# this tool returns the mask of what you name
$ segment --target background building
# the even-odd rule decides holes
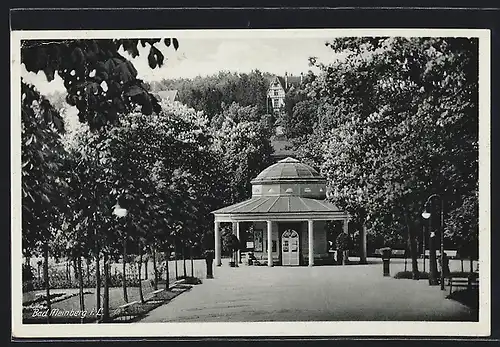
[[[251,235],[253,246],[253,252],[257,259],[267,262],[268,266],[278,265],[291,266],[308,265],[310,266],[332,262],[327,241],[326,221],[339,220],[343,222],[343,232],[348,233],[349,215],[326,200],[326,180],[313,168],[293,158],[285,158],[263,170],[252,182],[252,197],[248,200],[214,211],[215,221],[215,249],[216,265],[221,265],[221,246],[220,223],[233,223],[233,232],[239,239],[242,234],[240,230],[241,224],[250,225]],[[361,259],[366,262],[366,232],[364,228],[361,236],[362,250]]]
[[[287,92],[301,84],[303,80],[303,73],[300,74],[300,76],[294,76],[285,72],[285,76],[273,76],[270,80],[267,96],[270,101],[268,104],[270,106],[273,113],[278,113],[285,108],[285,97]]]

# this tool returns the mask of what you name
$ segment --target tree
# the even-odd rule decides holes
[[[224,254],[228,255],[232,254],[232,248],[231,250],[232,242],[233,231],[230,225],[226,224],[223,225],[221,225],[220,229],[222,244],[222,250]]]
[[[51,310],[48,263],[50,247],[49,243],[62,223],[61,215],[65,212],[66,206],[59,197],[63,195],[67,186],[63,176],[66,154],[62,144],[60,135],[64,130],[64,125],[60,116],[47,100],[32,87],[22,82],[21,87],[22,98],[21,103],[21,124],[22,128],[21,142],[22,178],[21,184],[23,217],[22,222],[22,241],[23,253],[28,257],[33,253],[42,253],[44,258],[43,275],[45,283],[47,302],[47,308]]]
[[[100,308],[100,281],[99,266],[100,254],[104,254],[105,268],[104,320],[109,318],[109,258],[116,252],[118,241],[126,240],[125,235],[109,231],[118,226],[111,214],[111,200],[117,196],[116,186],[123,182],[109,179],[123,173],[114,164],[120,161],[115,152],[109,150],[113,140],[113,134],[108,138],[111,125],[122,126],[120,116],[128,115],[138,110],[145,116],[161,110],[157,100],[146,90],[146,86],[137,77],[137,72],[131,63],[117,52],[122,47],[134,57],[138,55],[137,44],[150,45],[148,61],[151,68],[162,65],[164,57],[155,46],[159,39],[126,40],[58,40],[49,42],[34,40],[22,41],[22,62],[28,71],[36,72],[43,71],[50,82],[57,74],[62,78],[67,92],[66,102],[77,107],[80,121],[88,125],[93,134],[85,129],[67,139],[67,143],[61,144],[58,132],[64,132],[64,122],[55,108],[31,87],[22,82],[23,194],[23,248],[28,254],[43,247],[47,302],[50,310],[48,267],[49,250],[53,250],[55,257],[62,252],[75,261],[79,270],[81,309],[83,309],[83,274],[80,257],[96,256],[96,305]],[[176,39],[164,39],[165,46],[179,47]],[[61,102],[57,94],[54,99],[57,104]]]
[[[236,267],[238,266],[237,251],[241,249],[241,245],[240,241],[236,235],[235,234],[231,234],[229,241],[228,247],[231,252],[232,257],[232,261]]]
[[[312,133],[314,125],[316,122],[316,116],[318,108],[318,102],[315,100],[309,100],[298,101],[293,108],[291,117],[286,119],[282,122],[283,127],[285,136],[290,139],[299,138],[306,136]]]
[[[203,111],[210,120],[217,115],[223,112],[223,105],[229,105],[236,103],[244,107],[249,106],[254,106],[260,115],[266,114],[266,110],[268,83],[269,76],[256,70],[248,74],[244,73],[240,74],[222,71],[215,75],[204,77],[198,77],[191,79],[163,80],[157,88],[178,90],[178,98],[180,102],[199,111]]]
[[[413,276],[418,279],[416,236],[421,228],[420,212],[426,199],[433,191],[446,196],[450,213],[464,204],[464,197],[477,190],[477,60],[477,40],[461,38],[347,38],[334,40],[329,46],[335,51],[346,54],[345,61],[320,66],[323,71],[314,82],[315,97],[325,105],[318,117],[318,134],[311,137],[323,151],[319,159],[329,183],[330,199],[350,212],[360,223],[401,223],[406,225],[412,259]],[[472,208],[466,219],[473,219],[474,212]]]
[[[336,239],[336,245],[338,257],[338,261],[343,265],[347,265],[346,264],[348,260],[348,251],[351,247],[350,246],[350,239],[349,235],[344,232],[340,232]]]
[[[311,71],[309,71],[304,77],[303,82],[296,88],[293,87],[288,90],[285,96],[285,106],[284,111],[280,113],[277,122],[283,129],[284,135],[290,140],[297,140],[304,136],[312,133],[315,123],[317,123],[317,111],[321,105],[315,98],[311,97],[311,90],[312,84],[316,79],[316,75]],[[300,148],[299,144],[296,148]]]
[[[132,63],[118,52],[121,47],[133,57],[139,56],[139,52],[137,47],[139,43],[144,47],[149,44],[148,64],[152,68],[161,67],[164,62],[164,56],[155,46],[162,39],[103,39],[85,40],[23,40],[21,46],[21,61],[29,72],[36,72],[43,71],[49,81],[53,80],[56,74],[62,78],[67,92],[66,100],[69,104],[78,108],[80,121],[88,124],[93,129],[99,128],[109,123],[113,124],[118,120],[119,116],[130,112],[134,109],[135,105],[140,105],[142,113],[148,115],[161,110],[156,98],[148,92],[143,81],[137,78],[137,72]],[[177,39],[167,38],[163,41],[166,46],[172,45],[176,50],[179,45]]]
[[[264,127],[261,122],[251,122],[245,121],[237,122],[228,117],[223,122],[221,128],[213,129],[215,140],[215,150],[222,156],[225,170],[225,177],[229,180],[228,184],[229,190],[229,197],[225,204],[239,202],[249,197],[251,193],[251,180],[272,163],[271,155],[273,150],[270,141],[270,130]]]

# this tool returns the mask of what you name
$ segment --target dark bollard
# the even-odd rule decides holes
[[[390,276],[390,259],[383,259],[383,275],[386,277]]]
[[[390,265],[391,249],[383,249],[382,251],[383,269],[383,276],[385,277],[389,277],[390,275]]]
[[[213,252],[207,251],[205,255],[205,258],[207,270],[207,274],[206,278],[208,279],[212,279],[213,277],[213,262],[214,256]]]

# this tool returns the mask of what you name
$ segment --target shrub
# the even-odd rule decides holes
[[[188,284],[195,285],[201,284],[202,282],[199,278],[195,277],[191,277],[189,276],[187,277],[182,277],[179,279],[185,279],[185,280],[184,284]]]
[[[475,309],[477,310],[479,306],[479,291],[478,289],[474,289],[470,290],[468,289],[465,289],[461,290],[455,291],[450,295],[449,295],[445,298],[450,299],[457,301],[470,308]]]
[[[412,279],[412,272],[410,271],[403,271],[396,273],[394,276],[395,279]],[[427,272],[419,272],[419,279],[428,279],[429,277],[429,273]]]

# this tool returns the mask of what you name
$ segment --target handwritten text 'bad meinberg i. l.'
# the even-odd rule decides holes
[[[52,310],[38,308],[34,308],[32,316],[35,317],[79,317],[81,318],[102,316],[102,308],[98,309],[93,309],[89,311],[85,310],[63,310],[56,308],[50,309]]]

